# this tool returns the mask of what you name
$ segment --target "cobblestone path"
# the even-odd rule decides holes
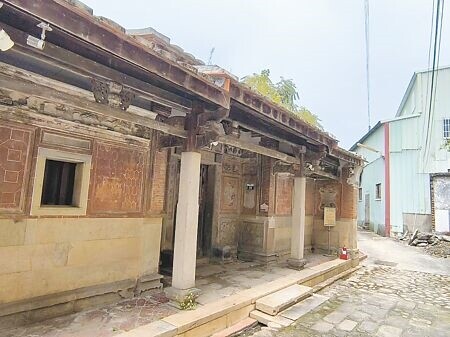
[[[341,336],[403,336],[431,337],[450,336],[450,277],[427,273],[406,271],[384,266],[364,266],[348,278],[337,282],[319,293],[331,298],[329,300],[308,314],[300,318],[294,325],[278,331],[265,328],[250,335],[254,337]]]

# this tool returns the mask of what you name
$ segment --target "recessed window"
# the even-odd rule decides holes
[[[443,137],[446,139],[450,139],[450,118],[445,118],[443,121]]]
[[[362,197],[363,193],[362,188],[359,188],[358,191],[358,200],[361,201],[362,201]]]
[[[36,161],[36,165],[31,206],[31,215],[86,215],[87,207],[89,183],[90,179],[91,155],[68,152],[45,148],[39,148]]]
[[[41,200],[41,205],[73,205],[73,198],[76,168],[77,164],[76,163],[53,160],[47,159],[45,164],[43,186]]]
[[[376,191],[375,196],[376,194],[376,199],[381,199],[381,183],[377,183],[379,184],[376,184]]]

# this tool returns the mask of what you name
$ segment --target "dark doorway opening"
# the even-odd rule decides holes
[[[211,252],[212,227],[214,200],[214,190],[215,166],[209,165],[201,165],[200,174],[199,199],[198,229],[197,232],[197,258],[209,257]]]
[[[208,165],[202,164],[200,170],[199,193],[199,198],[198,203],[199,207],[197,235],[197,260],[202,259],[206,259],[211,256],[212,236],[212,229],[214,205],[215,181],[215,173],[216,167],[213,165]],[[160,273],[167,275],[172,275],[173,262],[174,242],[173,240],[171,250],[165,250],[161,251]],[[175,239],[175,233],[177,209],[175,205],[173,220],[173,233],[172,238]],[[179,165],[178,168],[178,177],[176,185],[176,191],[178,191],[179,183]],[[178,202],[178,192],[176,192],[174,202],[176,206]]]

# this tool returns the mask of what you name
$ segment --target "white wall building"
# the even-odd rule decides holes
[[[450,232],[450,147],[445,147],[450,140],[450,67],[444,67],[435,72],[435,90],[430,108],[430,99],[432,71],[415,72],[411,80],[397,112],[395,118],[378,122],[373,128],[351,147],[351,150],[365,157],[367,161],[360,180],[358,211],[358,223],[368,225],[371,230],[384,235],[391,235],[418,228],[425,231]]]

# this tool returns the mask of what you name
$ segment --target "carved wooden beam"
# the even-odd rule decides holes
[[[301,168],[300,164],[288,164],[281,161],[276,161],[272,169],[272,173],[274,174],[281,173],[285,173],[290,174],[295,176],[299,176],[300,173],[301,175]]]
[[[107,82],[92,78],[91,80],[92,86],[92,90],[95,99],[97,103],[104,104],[108,104],[114,108],[119,108],[124,111],[128,109],[136,95],[131,89],[124,88],[122,84],[114,82]]]
[[[299,164],[299,160],[292,156],[273,149],[272,149],[246,141],[229,136],[226,135],[219,137],[218,142],[229,145],[240,148],[240,149],[245,150],[263,155],[269,157],[274,158],[286,162],[286,163]]]
[[[185,141],[183,138],[178,137],[171,135],[161,134],[163,135],[159,135],[158,140],[158,149],[162,150],[163,149],[167,148],[180,147],[184,145]]]
[[[202,108],[203,111],[198,114],[197,121],[198,125],[201,126],[205,124],[206,122],[210,121],[214,121],[219,122],[228,117],[229,113],[229,109],[224,108],[220,108],[214,111],[206,111]]]
[[[324,148],[319,151],[320,152],[306,151],[305,154],[305,161],[306,163],[310,163],[311,165],[316,166],[320,165],[321,160],[326,157],[327,153],[326,149]]]
[[[185,147],[186,151],[198,151],[203,148],[209,147],[211,143],[217,142],[219,137],[225,134],[221,120],[227,116],[228,116],[229,109],[219,109],[216,111],[205,111],[204,103],[196,100],[193,103],[192,112],[186,116],[185,123],[185,130],[188,130],[188,135]]]
[[[234,136],[236,138],[240,138],[240,131],[238,126],[237,123],[229,121],[222,121],[223,127],[226,135]]]
[[[145,117],[134,114],[96,102],[89,92],[81,89],[76,89],[71,86],[27,72],[17,70],[10,66],[4,67],[0,63],[0,86],[5,93],[13,93],[16,95],[20,94],[27,98],[28,101],[33,99],[45,103],[57,104],[63,106],[89,114],[105,119],[105,121],[113,119],[130,123],[153,129],[184,138],[188,136],[185,130]],[[68,115],[61,118],[69,118],[76,121],[79,116],[75,114]],[[43,113],[51,113],[46,110],[42,110]],[[89,123],[89,119],[85,119],[85,123]]]

